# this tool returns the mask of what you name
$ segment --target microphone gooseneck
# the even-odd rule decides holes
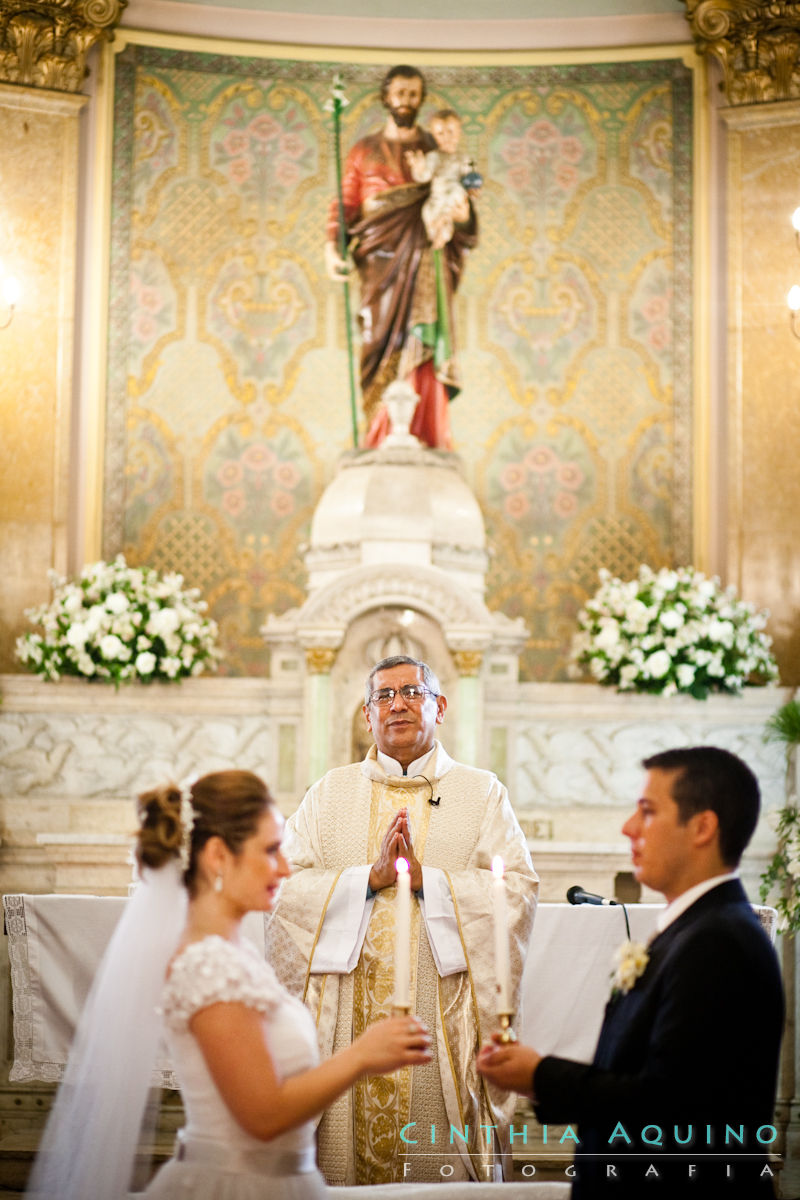
[[[600,895],[585,891],[580,885],[574,885],[568,889],[566,894],[568,902],[573,905],[584,904],[608,906],[617,906],[619,902],[614,899],[608,899]]]
[[[579,885],[573,885],[567,890],[566,897],[569,903],[573,905],[586,904],[600,906],[613,906],[620,907],[623,913],[628,940],[630,941],[631,935],[628,913],[625,904],[613,899],[605,898],[597,894],[587,892]]]

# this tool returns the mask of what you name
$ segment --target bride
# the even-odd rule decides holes
[[[149,1200],[262,1200],[268,1180],[280,1179],[280,1195],[287,1200],[315,1200],[327,1191],[315,1163],[314,1118],[360,1077],[430,1061],[428,1032],[414,1017],[392,1017],[374,1025],[351,1045],[319,1065],[315,1028],[308,1010],[280,986],[272,968],[239,930],[249,911],[270,911],[289,866],[281,850],[283,819],[263,782],[249,771],[229,770],[202,776],[184,796],[174,784],[141,795],[136,855],[142,877],[113,936],[83,1014],[68,1065],[29,1183],[28,1195],[61,1200],[123,1200],[127,1193],[162,1020],[188,1118],[172,1158],[159,1170],[145,1193]]]

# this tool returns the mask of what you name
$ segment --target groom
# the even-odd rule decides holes
[[[630,840],[635,878],[664,895],[667,902],[655,937],[641,959],[628,955],[628,970],[618,971],[591,1066],[546,1055],[521,1045],[486,1045],[480,1052],[477,1069],[493,1084],[532,1095],[537,1118],[543,1123],[578,1123],[573,1199],[656,1200],[758,1200],[775,1195],[766,1150],[774,1142],[773,1113],[783,1012],[782,990],[777,960],[739,882],[737,865],[758,821],[759,789],[753,773],[735,754],[709,746],[664,751],[644,761],[648,775],[635,812],[622,828]]]

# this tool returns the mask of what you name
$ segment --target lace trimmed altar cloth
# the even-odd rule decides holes
[[[13,1082],[58,1081],[61,1077],[75,1025],[101,955],[125,904],[124,898],[57,895],[12,895],[3,896],[12,984],[14,1059],[9,1078]],[[522,978],[522,1011],[514,1021],[519,1037],[543,1052],[586,1060],[591,1058],[607,998],[614,951],[626,937],[622,909],[540,903]],[[653,929],[662,905],[637,905],[628,908],[633,939],[644,941]],[[252,913],[245,920],[243,930],[261,953],[265,952],[263,914]],[[165,1046],[160,1058],[155,1083],[174,1088],[176,1082]]]

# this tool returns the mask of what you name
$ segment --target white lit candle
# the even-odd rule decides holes
[[[504,875],[504,864],[502,858],[498,855],[492,859],[492,870],[494,877],[492,888],[493,895],[495,965],[497,997],[497,1011],[499,1015],[511,1013],[511,983],[506,894]]]
[[[405,858],[400,857],[396,860],[397,886],[395,921],[394,989],[394,1005],[398,1008],[410,1009],[410,919],[411,915],[410,902],[410,879],[409,864]]]

